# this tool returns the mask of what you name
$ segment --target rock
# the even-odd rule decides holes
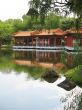
[[[69,91],[76,87],[76,84],[72,81],[68,79],[65,79],[64,81],[59,84],[58,85],[58,86],[63,88],[68,91]]]
[[[42,76],[43,79],[50,83],[51,83],[55,82],[58,78],[59,77],[58,73],[57,73],[53,70],[49,70],[45,72]]]

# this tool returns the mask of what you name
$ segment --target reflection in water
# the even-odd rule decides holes
[[[82,54],[79,55],[75,53],[76,54],[72,53],[74,54],[70,53],[67,53],[63,51],[57,51],[53,52],[45,51],[47,52],[43,51],[14,51],[13,57],[15,60],[14,59],[15,63],[22,65],[34,66],[38,66],[48,68],[52,68],[56,67],[54,68],[59,69],[65,68],[63,69],[68,68],[72,68],[82,63],[82,60],[80,59],[82,55]]]
[[[53,70],[48,70],[44,73],[43,73],[41,77],[46,81],[50,83],[54,83],[60,76],[58,73]]]
[[[23,52],[19,51],[15,51],[15,58],[18,59],[25,60],[29,60],[39,62],[49,62],[47,63],[51,62],[49,63],[55,62],[53,63],[58,62],[61,60],[61,51],[53,52],[46,52],[42,51],[44,52],[38,51],[21,51]]]
[[[81,101],[81,97],[82,89],[77,86],[71,90],[70,91],[66,91],[62,86],[62,88],[57,86],[57,85],[62,83],[65,79],[66,78],[62,76],[57,79],[56,79],[54,83],[48,83],[48,82],[41,79],[42,74],[46,71],[46,68],[52,68],[52,67],[56,69],[68,69],[74,67],[74,63],[77,64],[75,59],[76,55],[71,54],[58,51],[59,52],[48,52],[24,51],[17,51],[13,52],[9,51],[1,51],[0,54],[0,110],[77,110],[77,108],[80,108],[79,103],[80,99]],[[78,61],[78,64],[81,63],[81,59],[79,63]]]
[[[16,75],[16,73],[15,72],[11,72],[11,74],[2,74],[0,71],[0,110],[63,110],[63,107],[60,101],[60,98],[63,97],[66,93],[67,92],[62,89],[61,89],[57,86],[56,86],[58,82],[60,82],[64,79],[63,77],[57,80],[57,82],[53,83],[53,84],[45,82],[46,81],[35,80],[31,79],[25,80],[27,76],[26,77],[24,73],[19,74],[21,75]]]
[[[78,87],[76,87],[76,88],[69,92],[66,96],[61,98],[61,101],[64,105],[64,110],[82,110],[82,108],[80,108],[80,103],[82,103],[81,100],[82,102],[82,89],[81,89]]]
[[[69,91],[76,87],[76,84],[72,81],[68,79],[65,79],[64,81],[59,84],[58,85],[58,86],[63,88],[68,91]]]
[[[14,62],[17,64],[22,65],[34,66],[48,68],[56,68],[54,69],[60,68],[64,68],[65,66],[62,62],[62,52],[61,51],[53,52],[48,52],[34,51],[21,51],[23,52],[19,51],[15,51],[14,54],[13,58],[14,57],[15,58]]]
[[[48,52],[34,51],[15,51],[15,58],[18,59],[25,60],[29,60],[39,62],[52,62],[50,63],[55,62],[53,63],[60,61],[61,57],[61,51],[53,52]]]
[[[3,74],[5,70],[7,74],[8,73],[11,73],[9,72],[13,70],[17,72],[17,74],[20,74],[21,71],[27,73],[29,73],[29,77],[34,77],[32,78],[37,79],[41,77],[41,76],[48,68],[55,69],[56,72],[59,72],[64,73],[71,68],[75,67],[76,64],[82,64],[81,56],[82,54],[79,55],[77,54],[66,53],[62,51],[51,52],[47,51],[48,52],[42,51],[44,52],[40,51],[17,51],[11,52],[13,51],[3,50],[5,51],[0,51],[0,71],[3,71]],[[80,55],[80,59],[79,57]]]
[[[40,79],[36,80],[33,79],[28,77],[28,80],[26,80],[26,78],[28,75],[27,76],[23,73],[22,73],[18,75],[17,76],[15,72],[11,72],[11,74],[2,74],[0,71],[0,110],[78,110],[73,108],[76,107],[77,109],[78,104],[77,99],[79,102],[80,95],[77,94],[79,94],[81,93],[81,89],[78,87],[77,87],[71,91],[68,92],[61,88],[56,85],[60,83],[66,78],[61,76],[57,81],[53,83],[49,83],[45,81],[40,81]],[[78,96],[79,97],[74,99],[75,95],[76,96],[78,95]],[[69,106],[71,106],[71,109],[69,109]],[[77,105],[73,105],[76,104],[77,102]]]

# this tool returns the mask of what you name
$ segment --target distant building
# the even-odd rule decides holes
[[[17,48],[21,49],[19,48],[23,49],[32,48],[37,49],[35,48],[42,49],[63,49],[61,48],[73,49],[74,45],[75,47],[77,42],[79,46],[82,46],[82,35],[81,37],[82,33],[82,29],[79,30],[77,34],[77,31],[75,29],[71,29],[71,30],[64,31],[59,28],[51,30],[45,30],[37,31],[39,30],[35,31],[20,31],[14,34],[13,37],[14,44],[13,48],[14,48],[18,49]]]

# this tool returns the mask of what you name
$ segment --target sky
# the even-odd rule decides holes
[[[23,15],[27,13],[29,7],[28,2],[30,0],[0,0],[0,20],[4,21],[5,20],[12,18],[12,19],[16,19],[20,18],[21,19]]]

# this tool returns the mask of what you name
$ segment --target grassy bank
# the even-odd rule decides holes
[[[12,49],[12,45],[1,45],[1,49]]]
[[[82,86],[82,65],[80,65],[66,72],[65,75],[66,77],[74,81],[77,85]]]

